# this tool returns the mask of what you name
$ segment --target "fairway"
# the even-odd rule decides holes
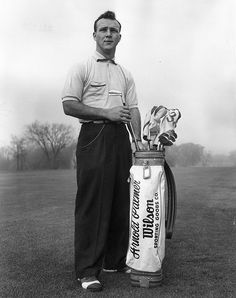
[[[0,173],[0,235],[1,239],[0,248],[0,297],[8,298],[13,297],[64,297],[95,297],[84,292],[75,280],[73,260],[74,206],[74,200],[76,192],[75,171],[71,170],[53,170],[17,173]],[[104,285],[104,291],[95,295],[99,297],[188,297],[236,297],[236,168],[202,168],[172,168],[176,180],[178,203],[176,224],[172,240],[166,240],[166,258],[163,265],[164,277],[162,286],[153,289],[133,288],[130,283],[128,275],[102,273],[101,278]]]

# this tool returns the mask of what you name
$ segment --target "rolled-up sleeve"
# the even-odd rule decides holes
[[[77,100],[81,101],[83,92],[84,84],[84,76],[85,72],[84,65],[80,64],[76,64],[69,70],[65,83],[64,87],[62,91],[62,95],[61,97],[63,102],[69,100]]]

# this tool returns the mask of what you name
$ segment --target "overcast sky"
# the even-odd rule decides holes
[[[163,105],[169,108],[177,108],[183,113],[176,130],[178,137],[177,144],[192,142],[203,145],[207,151],[214,153],[227,153],[236,148],[236,5],[234,0],[82,0],[0,0],[1,7],[0,14],[1,54],[0,61],[0,146],[9,145],[11,134],[20,136],[25,125],[37,120],[44,122],[63,122],[79,128],[78,121],[63,114],[60,96],[68,69],[75,63],[91,55],[95,49],[95,43],[92,37],[94,19],[108,9],[114,11],[122,25],[122,38],[116,53],[116,60],[130,70],[136,83],[142,122],[146,113],[155,105]]]

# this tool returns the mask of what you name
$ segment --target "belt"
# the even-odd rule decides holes
[[[96,124],[100,124],[113,123],[112,121],[108,120],[98,120],[94,121],[91,121],[91,122]]]
[[[119,124],[122,122],[116,122],[108,120],[93,120],[95,121],[82,122],[82,124],[92,124],[90,123],[97,124]]]

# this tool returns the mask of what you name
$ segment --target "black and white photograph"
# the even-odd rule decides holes
[[[0,0],[0,34],[1,38],[0,61],[0,298],[50,298],[92,297],[229,298],[236,297],[236,57],[236,2],[232,0],[110,0],[67,0]]]

